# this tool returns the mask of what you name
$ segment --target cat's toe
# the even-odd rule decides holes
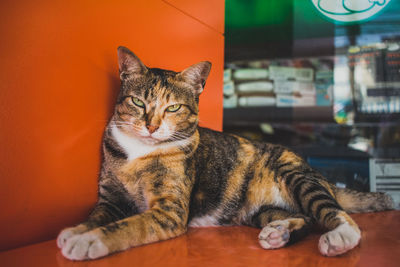
[[[102,257],[110,253],[107,247],[101,239],[101,237],[94,232],[89,232],[80,235],[76,235],[68,239],[62,249],[62,254],[67,258],[71,260],[81,260],[94,259]]]
[[[83,252],[78,252],[77,247],[82,247],[82,244],[77,244],[77,246],[75,246],[78,242],[81,237],[80,235],[75,235],[67,239],[61,250],[63,256],[67,258],[72,260],[76,260],[83,259],[83,256],[79,257],[78,255],[83,254]]]
[[[359,231],[351,226],[347,224],[343,224],[338,227],[330,232],[326,233],[320,237],[319,244],[318,246],[321,253],[326,256],[336,256],[344,253],[350,250],[355,247],[359,243],[361,236]]]
[[[283,225],[273,226],[271,225],[267,225],[267,226],[263,228],[259,235],[259,242],[261,246],[265,249],[274,249],[283,247],[289,240],[290,234],[289,230],[284,226]]]
[[[86,231],[88,229],[84,226],[82,225],[78,225],[80,226],[65,228],[67,229],[62,230],[59,234],[56,242],[58,247],[61,248],[66,244],[67,240],[75,235],[78,235]]]
[[[57,246],[62,249],[68,239],[74,235],[73,231],[70,230],[70,229],[66,229],[62,231],[61,231],[57,238]]]
[[[107,246],[99,239],[97,239],[91,243],[90,248],[89,246],[88,256],[90,259],[94,259],[102,257],[109,254],[109,250]]]

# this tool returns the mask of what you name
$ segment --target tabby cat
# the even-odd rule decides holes
[[[124,47],[118,47],[118,53],[121,87],[114,113],[104,133],[103,146],[104,159],[99,180],[98,201],[87,221],[73,227],[65,229],[58,236],[57,243],[66,258],[74,260],[94,259],[133,247],[175,237],[185,233],[190,226],[245,225],[262,228],[258,238],[261,246],[266,249],[280,248],[303,237],[314,222],[329,230],[319,238],[319,250],[323,255],[332,256],[341,254],[355,247],[360,241],[361,233],[357,225],[346,212],[361,212],[380,211],[392,208],[392,201],[388,196],[378,193],[362,193],[337,188],[329,183],[300,157],[282,146],[265,143],[252,142],[243,138],[198,127],[198,101],[211,67],[210,62],[201,62],[191,66],[181,72],[146,67],[131,51]]]

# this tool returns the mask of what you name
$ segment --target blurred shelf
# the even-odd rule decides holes
[[[321,106],[303,107],[252,107],[228,108],[224,109],[224,126],[234,126],[253,125],[263,123],[287,123],[300,122],[323,123],[335,123],[333,116],[333,110],[332,106],[327,106],[319,107]]]
[[[372,114],[357,112],[355,118],[356,123],[368,123],[383,124],[400,125],[400,113],[370,113]]]
[[[246,126],[258,125],[261,123],[285,124],[290,123],[310,123],[337,124],[333,117],[333,107],[329,106],[319,107],[320,106],[304,107],[278,107],[272,106],[270,107],[255,107],[225,108],[223,122],[225,127]],[[349,124],[340,124],[344,127],[346,126],[351,127],[355,126],[360,127],[394,126],[400,125],[400,113],[392,113],[368,114],[356,112],[355,123]]]

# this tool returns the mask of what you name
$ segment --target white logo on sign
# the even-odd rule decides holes
[[[318,11],[327,17],[336,21],[346,23],[361,21],[370,18],[376,14],[384,8],[391,0],[311,0],[314,5]]]

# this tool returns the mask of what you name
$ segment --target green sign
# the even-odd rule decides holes
[[[334,22],[346,24],[351,23],[355,23],[369,19],[373,17],[387,6],[390,0],[311,0],[311,1],[315,7],[324,17],[334,21]]]

